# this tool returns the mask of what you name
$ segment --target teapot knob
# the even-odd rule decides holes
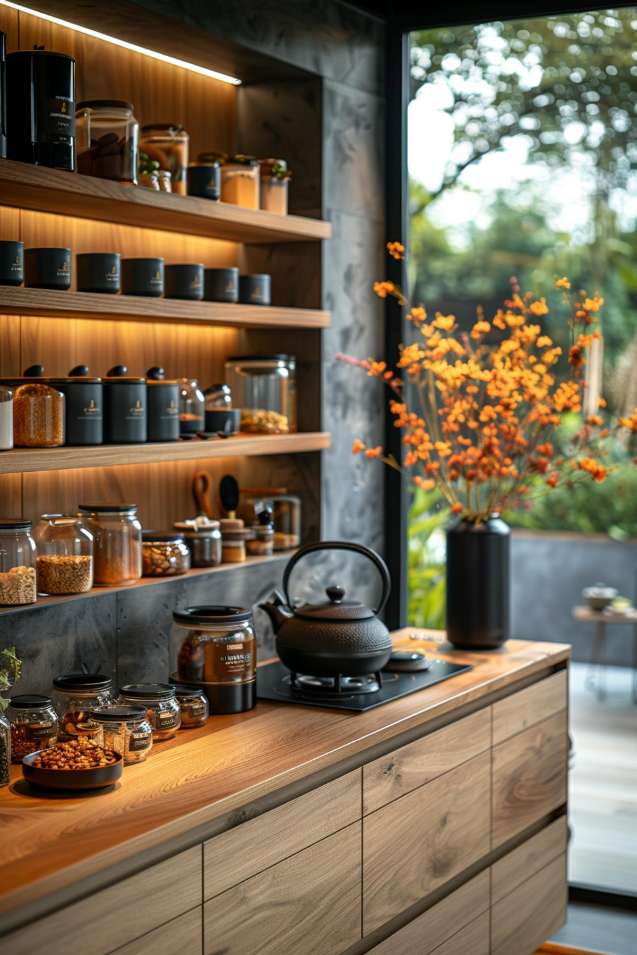
[[[340,603],[343,599],[345,595],[345,590],[339,586],[333,585],[325,589],[326,593],[329,599],[332,603]]]

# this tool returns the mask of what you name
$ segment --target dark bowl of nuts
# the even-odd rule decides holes
[[[28,782],[48,789],[65,790],[91,790],[111,786],[121,777],[123,769],[123,759],[122,755],[103,748],[93,740],[82,737],[25,756],[22,762],[23,775]]]

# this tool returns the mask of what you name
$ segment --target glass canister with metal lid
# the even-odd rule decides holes
[[[173,685],[159,683],[155,684],[129,684],[120,688],[120,701],[126,704],[143,705],[146,709],[148,720],[152,727],[152,734],[155,741],[165,740],[174,737],[181,724],[180,708]]]
[[[252,156],[238,154],[228,158],[221,167],[221,201],[246,208],[259,209],[259,191],[260,169],[258,160]]]
[[[31,533],[31,521],[18,518],[1,518],[0,523],[0,605],[7,606],[23,605],[35,603],[37,599],[36,570],[36,545]]]
[[[187,195],[187,179],[186,175],[189,158],[189,135],[182,125],[175,123],[157,123],[142,126],[141,148],[151,161],[159,162],[159,171],[168,171],[171,175],[172,192],[181,195]]]
[[[58,718],[50,697],[38,694],[16,695],[11,698],[7,714],[11,727],[11,755],[13,763],[20,763],[24,757],[32,753],[56,745],[58,734]]]
[[[222,560],[222,539],[219,521],[201,515],[196,518],[174,523],[175,529],[181,533],[190,552],[192,567],[210,567],[219,565]]]
[[[176,683],[171,682],[175,687],[176,694],[181,710],[181,729],[197,728],[205,725],[210,714],[209,703],[204,691],[201,687],[192,686]]]
[[[91,718],[100,728],[100,745],[122,755],[126,766],[144,761],[152,749],[153,735],[152,726],[148,718],[147,708],[143,705],[129,705],[113,704],[94,709],[91,713]]]
[[[9,388],[0,385],[0,451],[13,449],[13,391]]]
[[[251,611],[243,608],[230,606],[209,605],[187,608],[173,612],[174,625],[172,638],[177,664],[176,680],[202,688],[208,698],[212,713],[235,713],[251,709],[256,703],[256,639]]]
[[[54,514],[43,514],[35,530],[35,538],[37,546],[37,559],[36,563],[38,591],[43,594],[58,595],[85,593],[93,587],[93,536],[82,523],[81,519],[74,515]]]
[[[94,583],[99,586],[121,586],[133,584],[142,577],[142,527],[137,515],[137,504],[85,504],[78,507],[83,523],[92,535],[94,543]]]
[[[295,381],[296,367],[295,358],[286,354],[257,356],[230,356],[226,363],[226,379],[232,393],[234,406],[241,408],[241,431],[252,433],[286,433],[296,431],[296,388]]]
[[[126,183],[137,184],[137,171],[139,148],[139,126],[130,103],[117,100],[90,100],[77,103],[76,115],[77,159],[78,171],[82,174]]]
[[[55,707],[59,716],[60,738],[68,739],[83,735],[82,728],[91,721],[90,713],[93,709],[111,705],[114,701],[112,679],[104,674],[72,673],[56,676],[53,681]]]

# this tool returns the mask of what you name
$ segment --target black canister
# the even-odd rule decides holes
[[[204,300],[213,301],[231,303],[237,303],[239,295],[239,269],[235,267],[205,269],[204,284]]]
[[[89,368],[85,365],[79,365],[70,370],[68,377],[49,380],[52,385],[65,395],[65,444],[78,446],[99,445],[103,443],[103,386],[101,377],[89,377]]]
[[[25,287],[66,290],[70,289],[71,281],[71,250],[67,248],[30,248],[25,250],[24,257],[24,279]]]
[[[220,164],[216,160],[208,163],[191,164],[187,170],[187,189],[188,195],[216,201],[220,199]]]
[[[7,147],[6,136],[6,35],[0,31],[0,158],[6,158],[6,151]]]
[[[73,171],[75,167],[75,60],[68,55],[42,50],[11,52],[6,59],[7,113],[7,156],[11,159]]]
[[[204,267],[200,264],[177,264],[165,266],[164,275],[165,296],[169,298],[193,300],[199,300],[203,299],[204,281]]]
[[[120,292],[120,253],[82,253],[76,255],[77,281],[77,291],[113,294]]]
[[[133,295],[159,297],[164,295],[164,259],[159,257],[151,258],[127,258],[121,260],[121,280],[123,293]]]
[[[147,440],[152,442],[159,441],[177,441],[180,436],[180,427],[179,408],[180,386],[176,380],[167,380],[163,368],[155,366],[147,370],[147,393],[148,417]]]
[[[24,278],[24,247],[22,242],[18,241],[0,241],[0,285],[20,286]]]
[[[128,376],[128,368],[124,365],[119,365],[110,369],[104,380],[104,443],[142,443],[147,441],[147,390],[145,378]]]
[[[261,305],[271,305],[271,276],[268,274],[264,274],[241,275],[239,281],[239,301],[244,304]]]

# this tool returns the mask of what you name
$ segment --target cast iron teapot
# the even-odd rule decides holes
[[[348,675],[353,676],[375,673],[383,668],[391,656],[392,644],[389,631],[378,615],[384,607],[389,596],[391,585],[389,572],[385,563],[377,553],[362,545],[340,541],[329,541],[305,545],[289,560],[283,575],[283,596],[275,590],[269,601],[259,606],[269,614],[276,636],[276,649],[281,660],[293,673],[320,676]],[[302,558],[311,553],[322,550],[346,550],[363,555],[373,563],[382,580],[382,593],[378,607],[374,611],[357,602],[345,599],[345,589],[334,584],[326,588],[327,601],[317,604],[309,604],[293,607],[289,595],[288,586],[292,570]]]

